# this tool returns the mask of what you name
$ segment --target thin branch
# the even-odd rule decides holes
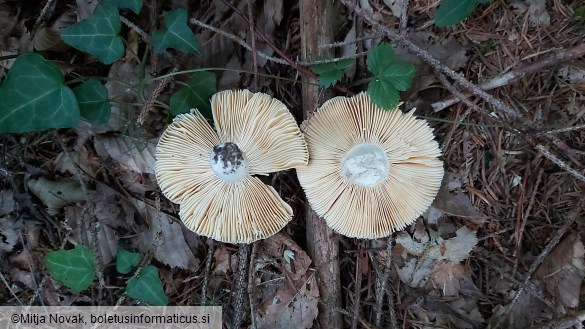
[[[207,239],[208,250],[205,261],[205,266],[200,302],[201,305],[207,305],[207,293],[209,278],[211,271],[211,266],[213,258],[215,251],[215,241],[212,239]]]
[[[364,250],[363,245],[363,241],[359,241],[358,250],[356,257],[356,265],[355,267],[356,275],[354,291],[353,310],[353,314],[351,328],[353,329],[357,329],[358,323],[360,319],[360,305],[361,297],[362,275],[362,268],[361,266],[363,261],[365,261]]]
[[[344,41],[340,42],[336,42],[328,44],[325,44],[319,45],[320,50],[321,49],[325,49],[342,47],[348,45],[372,39],[380,38],[384,35],[378,34],[374,35],[373,35],[357,38],[353,40]]]
[[[150,39],[148,34],[143,30],[135,24],[126,18],[122,16],[120,16],[121,21],[130,28],[140,35],[142,39],[146,42],[149,42]]]
[[[355,11],[356,14],[362,17],[371,25],[375,28],[381,30],[384,34],[395,42],[403,45],[415,53],[435,69],[440,71],[456,81],[463,87],[472,91],[477,96],[481,98],[490,104],[500,112],[505,114],[512,119],[517,119],[521,117],[520,113],[515,109],[506,104],[501,100],[487,93],[482,89],[468,80],[461,74],[454,71],[435,58],[427,51],[422,49],[403,36],[396,33],[386,26],[382,24],[370,15],[366,13],[360,8],[356,6],[354,2],[347,0],[340,0],[350,11]]]
[[[504,86],[513,83],[526,76],[532,74],[542,71],[544,69],[585,56],[585,43],[566,50],[561,50],[534,63],[524,65],[509,72],[497,76],[479,85],[484,90],[489,90]],[[435,113],[438,112],[459,102],[460,99],[455,97],[436,102],[431,105]]]
[[[585,176],[576,170],[571,167],[553,154],[541,144],[537,144],[536,147],[545,157],[551,161],[556,164],[564,170],[578,179],[585,183]]]
[[[495,329],[500,327],[516,302],[518,301],[520,296],[524,291],[538,268],[553,249],[560,241],[566,232],[572,225],[575,221],[585,202],[585,198],[582,196],[577,206],[572,209],[567,215],[565,221],[550,241],[542,251],[536,258],[536,260],[532,263],[524,280],[518,289],[515,295],[502,314],[497,320],[493,327]]]
[[[254,21],[253,6],[254,0],[247,0],[248,14],[249,30],[250,28],[251,40],[252,55],[253,63],[253,73],[254,71],[253,77],[252,92],[258,92],[258,65],[257,56],[256,39],[255,26]]]

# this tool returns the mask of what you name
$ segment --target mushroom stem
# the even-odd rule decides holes
[[[234,307],[234,319],[232,328],[240,328],[244,320],[245,315],[244,308],[244,296],[247,290],[248,264],[248,255],[250,251],[250,244],[240,244],[238,254],[238,263],[237,278],[235,290]]]

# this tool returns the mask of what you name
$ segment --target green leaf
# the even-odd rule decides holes
[[[117,271],[122,274],[127,274],[140,263],[141,257],[139,253],[133,253],[126,250],[122,248],[118,248],[117,254],[116,267]]]
[[[45,257],[45,261],[50,274],[57,280],[61,282],[75,293],[88,288],[92,283],[96,274],[96,265],[95,256],[92,250],[85,246],[81,245],[77,245],[73,250],[61,250],[47,253]]]
[[[127,8],[133,11],[134,13],[139,14],[143,5],[143,1],[141,0],[102,0],[100,3],[102,6],[109,5],[113,6],[119,9],[123,9]]]
[[[119,35],[121,27],[121,22],[118,10],[115,6],[109,5],[98,5],[95,10],[92,16],[68,27],[61,32],[61,36],[64,42],[79,50],[89,53],[105,64],[110,64],[119,59],[124,55],[124,45],[122,39]]]
[[[165,21],[166,29],[158,30],[153,33],[152,38],[153,47],[155,52],[160,53],[169,48],[174,48],[183,52],[192,53],[198,55],[202,55],[202,48],[195,35],[187,25],[187,11],[184,9],[176,9],[165,14]]]
[[[412,80],[416,72],[414,65],[412,64],[400,62],[394,62],[378,77],[382,80],[393,85],[397,90],[404,91],[411,87]]]
[[[319,85],[324,88],[327,88],[334,85],[343,78],[344,72],[345,69],[353,64],[353,59],[347,59],[336,62],[315,65],[310,69],[319,76]]]
[[[381,43],[375,48],[371,50],[368,54],[367,62],[368,68],[374,75],[368,86],[368,93],[375,104],[384,109],[393,109],[398,105],[399,99],[399,95],[398,90],[404,91],[409,88],[416,71],[414,65],[396,61],[393,49],[387,43]]]
[[[6,79],[0,87],[0,132],[9,133],[39,131],[54,128],[69,128],[78,124],[80,116],[79,108],[74,93],[64,83],[64,77],[55,65],[45,60],[41,55],[32,53],[19,56],[15,61],[7,75]]]
[[[175,116],[182,113],[187,113],[190,109],[195,108],[199,110],[206,117],[211,118],[210,98],[217,91],[216,86],[216,76],[212,72],[204,71],[196,72],[186,81],[184,86],[177,92],[172,95],[170,99],[170,112],[172,116]]]
[[[443,0],[439,6],[436,12],[435,17],[435,22],[436,26],[441,27],[446,27],[455,25],[461,22],[467,18],[474,10],[479,0]]]
[[[160,306],[166,306],[168,303],[168,299],[164,292],[163,286],[158,274],[158,269],[153,266],[145,266],[137,276],[128,281],[126,291],[129,296],[140,301],[153,305]]]
[[[376,79],[371,80],[368,86],[367,92],[370,97],[374,103],[379,107],[383,109],[394,109],[398,104],[400,99],[399,94],[396,88],[390,83],[378,78],[374,78]]]
[[[108,122],[111,112],[111,107],[107,97],[108,95],[106,87],[101,84],[97,79],[89,79],[77,87],[73,90],[78,102],[81,115],[94,125],[104,124]]]
[[[367,61],[367,66],[370,71],[376,76],[378,76],[384,72],[395,59],[394,51],[390,45],[386,43],[380,43],[379,45],[368,52]]]

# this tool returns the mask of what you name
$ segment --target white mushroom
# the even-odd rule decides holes
[[[397,109],[385,111],[373,104],[367,94],[361,93],[353,97],[336,97],[326,102],[302,127],[309,151],[309,166],[297,168],[298,178],[313,209],[326,220],[328,226],[344,236],[371,239],[384,237],[414,222],[431,204],[439,189],[444,172],[442,162],[438,159],[440,151],[431,129],[425,121],[416,119],[412,112],[406,114]]]
[[[308,161],[308,153],[304,139],[293,117],[283,103],[265,94],[242,91],[221,91],[213,96],[211,102],[216,132],[211,127],[197,110],[177,116],[163,134],[157,146],[155,171],[158,182],[165,196],[174,202],[180,204],[180,216],[186,227],[199,234],[227,243],[249,243],[266,238],[280,231],[292,218],[292,208],[283,201],[275,190],[251,175],[266,175],[270,173],[306,165]]]

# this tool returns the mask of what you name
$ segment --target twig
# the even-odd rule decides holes
[[[537,326],[530,327],[530,329],[567,329],[582,323],[585,322],[585,311],[581,311],[574,314],[559,318]]]
[[[384,34],[397,43],[405,46],[415,53],[433,67],[433,68],[442,72],[459,83],[463,87],[472,91],[477,96],[481,98],[490,104],[499,111],[505,114],[512,119],[518,119],[522,115],[515,109],[506,104],[501,100],[487,93],[482,89],[468,80],[462,75],[454,71],[435,58],[427,51],[422,49],[403,36],[394,32],[389,28],[381,23],[365,12],[360,8],[356,6],[354,2],[347,0],[340,0],[350,11],[353,10],[358,15],[362,17],[371,25],[375,28],[381,30]]]
[[[564,62],[571,61],[580,57],[585,56],[585,44],[581,44],[568,50],[561,50],[543,59],[531,64],[524,65],[507,73],[501,74],[479,85],[484,90],[491,90],[502,86],[507,85],[519,80],[527,75],[539,72],[546,68],[554,66]],[[450,98],[448,99],[439,101],[432,104],[433,112],[438,112],[459,102],[460,98]]]
[[[48,0],[43,8],[40,13],[35,22],[32,29],[33,33],[30,34],[32,40],[32,36],[34,36],[40,24],[42,19],[44,18],[47,13],[47,12],[56,2],[56,0]]]
[[[254,23],[253,6],[254,0],[247,0],[249,29],[250,29],[251,39],[252,56],[253,62],[253,77],[252,92],[258,92],[258,64],[257,57],[256,40],[256,36]]]
[[[121,22],[123,23],[140,35],[142,39],[146,42],[149,42],[150,39],[148,34],[143,30],[132,22],[126,18],[122,16],[120,16]]]
[[[250,256],[250,260],[248,278],[248,288],[247,290],[249,298],[250,307],[251,329],[257,329],[256,317],[255,310],[255,304],[253,300],[254,295],[253,294],[255,286],[254,280],[255,266],[255,257],[257,252],[257,248],[258,244],[254,243],[252,246],[252,251]]]
[[[549,135],[557,134],[562,133],[569,132],[577,130],[585,129],[585,124],[580,124],[582,125],[578,125],[570,127],[561,128],[547,131],[541,132],[536,134],[536,136]]]
[[[358,241],[358,250],[356,260],[356,264],[355,268],[356,272],[356,277],[354,290],[353,311],[352,323],[351,328],[353,329],[357,329],[357,326],[360,319],[360,303],[361,297],[362,275],[362,270],[361,265],[364,260],[364,254],[363,241]]]
[[[409,0],[403,0],[402,3],[400,10],[401,17],[400,18],[400,31],[402,35],[405,35],[407,31],[408,19],[408,14]]]
[[[215,241],[212,239],[207,239],[208,250],[205,261],[205,269],[203,279],[202,289],[200,303],[202,305],[207,305],[207,293],[210,271],[211,273],[211,265],[215,251]]]
[[[513,255],[514,255],[516,261],[519,254],[521,246],[523,235],[525,229],[526,223],[535,199],[542,176],[544,172],[544,169],[541,169],[538,174],[537,179],[533,187],[532,192],[529,203],[522,217],[522,222],[518,231],[518,234],[516,238],[516,248]]]
[[[250,250],[250,244],[240,244],[238,254],[238,268],[237,275],[238,275],[236,283],[235,291],[234,312],[235,312],[233,325],[231,326],[235,329],[240,329],[245,317],[244,306],[244,296],[246,292],[246,287],[248,271],[248,254]]]
[[[381,328],[382,324],[384,292],[388,292],[390,315],[391,324],[390,328],[395,329],[397,328],[396,317],[394,307],[394,297],[391,293],[391,289],[388,288],[388,280],[392,267],[392,248],[394,240],[394,236],[389,236],[387,240],[386,257],[386,262],[384,272],[380,275],[379,270],[376,274],[377,276],[375,294],[375,299],[376,303],[375,310],[375,328]]]
[[[564,170],[578,179],[585,183],[585,176],[576,170],[571,167],[553,154],[541,144],[537,144],[536,147],[545,157],[551,161],[556,164]]]
[[[559,229],[554,236],[542,251],[536,258],[536,260],[532,263],[524,280],[518,289],[515,295],[504,311],[494,324],[493,328],[496,329],[500,327],[511,310],[513,306],[518,300],[521,294],[523,293],[532,277],[535,272],[552,250],[558,244],[565,233],[575,221],[582,208],[585,203],[585,197],[582,195],[578,205],[571,210],[567,215],[564,224]]]
[[[351,40],[341,42],[337,42],[326,44],[319,45],[320,50],[321,49],[325,49],[342,47],[347,45],[357,43],[368,40],[373,39],[380,38],[384,35],[380,35],[376,34],[377,35],[372,35],[358,38]]]

